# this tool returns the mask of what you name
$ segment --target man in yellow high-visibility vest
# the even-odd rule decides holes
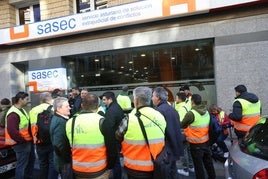
[[[236,93],[235,102],[234,100],[232,113],[229,114],[229,118],[233,121],[235,132],[238,138],[239,139],[243,138],[252,126],[260,119],[261,111],[261,103],[259,99],[255,94],[247,92],[247,88],[243,85],[239,85],[234,88]]]

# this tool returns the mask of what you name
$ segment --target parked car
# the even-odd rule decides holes
[[[251,128],[249,132],[243,140],[239,142],[235,140],[229,151],[229,156],[225,163],[225,172],[226,178],[231,179],[268,179],[268,118],[262,118],[256,125]]]
[[[0,127],[0,177],[1,175],[1,174],[11,170],[15,168],[16,166],[16,155],[12,148],[10,146],[6,146],[5,144],[4,129],[5,128]]]

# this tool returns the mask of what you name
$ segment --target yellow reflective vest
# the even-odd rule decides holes
[[[81,113],[76,117],[75,122],[73,138],[72,142],[72,136],[71,131],[73,118],[67,121],[66,126],[66,134],[72,148],[72,153],[73,169],[75,172],[86,173],[92,173],[101,171],[105,169],[107,165],[106,147],[104,141],[104,137],[101,132],[99,127],[100,119],[104,117],[96,113]]]
[[[186,129],[184,129],[186,137],[186,140],[190,143],[197,144],[201,144],[207,142],[209,139],[209,133],[208,135],[209,129],[210,116],[207,110],[204,115],[201,115],[196,111],[192,109],[191,111],[194,115],[194,122],[189,125]]]
[[[144,107],[138,110],[142,114],[140,117],[144,125],[148,139],[150,145],[150,151],[147,145],[140,127],[137,116],[132,113],[129,114],[129,118],[127,130],[124,136],[124,140],[122,142],[122,151],[124,158],[124,166],[132,170],[149,172],[154,170],[152,159],[151,161],[151,156],[150,152],[151,151],[153,157],[155,158],[162,150],[165,143],[165,138],[164,134],[166,126],[166,122],[164,117],[161,113],[150,107]],[[155,123],[151,122],[152,119]],[[155,125],[156,122],[159,126]]]
[[[175,110],[179,113],[180,121],[181,122],[184,118],[184,117],[186,114],[190,109],[188,105],[184,102],[180,102],[182,103],[175,103]]]
[[[128,95],[120,94],[117,96],[117,102],[124,111],[127,110],[128,110],[132,109],[131,102],[131,100],[129,96]]]
[[[19,109],[14,106],[12,106],[8,111],[6,117],[5,140],[5,144],[8,145],[15,145],[17,142],[12,139],[9,134],[7,129],[8,127],[8,125],[7,120],[8,120],[7,116],[12,113],[14,112],[15,113],[19,116],[20,120],[19,126],[19,134],[27,141],[31,141],[32,139],[32,137],[29,131],[29,127],[30,123],[28,113],[23,109],[22,108],[23,112],[19,110]]]
[[[261,118],[260,114],[261,110],[261,104],[259,100],[257,103],[252,103],[244,99],[239,98],[234,101],[239,101],[242,107],[242,120],[240,121],[233,121],[234,127],[236,130],[244,132],[248,132],[251,127]]]

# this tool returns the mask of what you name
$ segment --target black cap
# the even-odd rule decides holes
[[[243,93],[243,92],[247,92],[247,88],[243,85],[239,85],[234,88],[236,92]]]

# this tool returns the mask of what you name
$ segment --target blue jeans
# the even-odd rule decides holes
[[[12,147],[16,154],[17,163],[15,173],[15,178],[18,179],[32,179],[33,177],[34,164],[35,160],[34,150],[34,146],[32,142],[25,142],[27,143],[18,144]]]
[[[38,156],[40,163],[40,178],[43,179],[57,179],[58,177],[58,172],[55,170],[53,162],[53,147],[50,143],[50,145],[36,145],[36,148]]]
[[[227,137],[229,135],[227,135],[222,132],[221,132],[219,136],[220,137],[218,137],[216,142],[219,147],[221,148],[224,153],[229,151],[227,147],[227,146],[224,141]]]

